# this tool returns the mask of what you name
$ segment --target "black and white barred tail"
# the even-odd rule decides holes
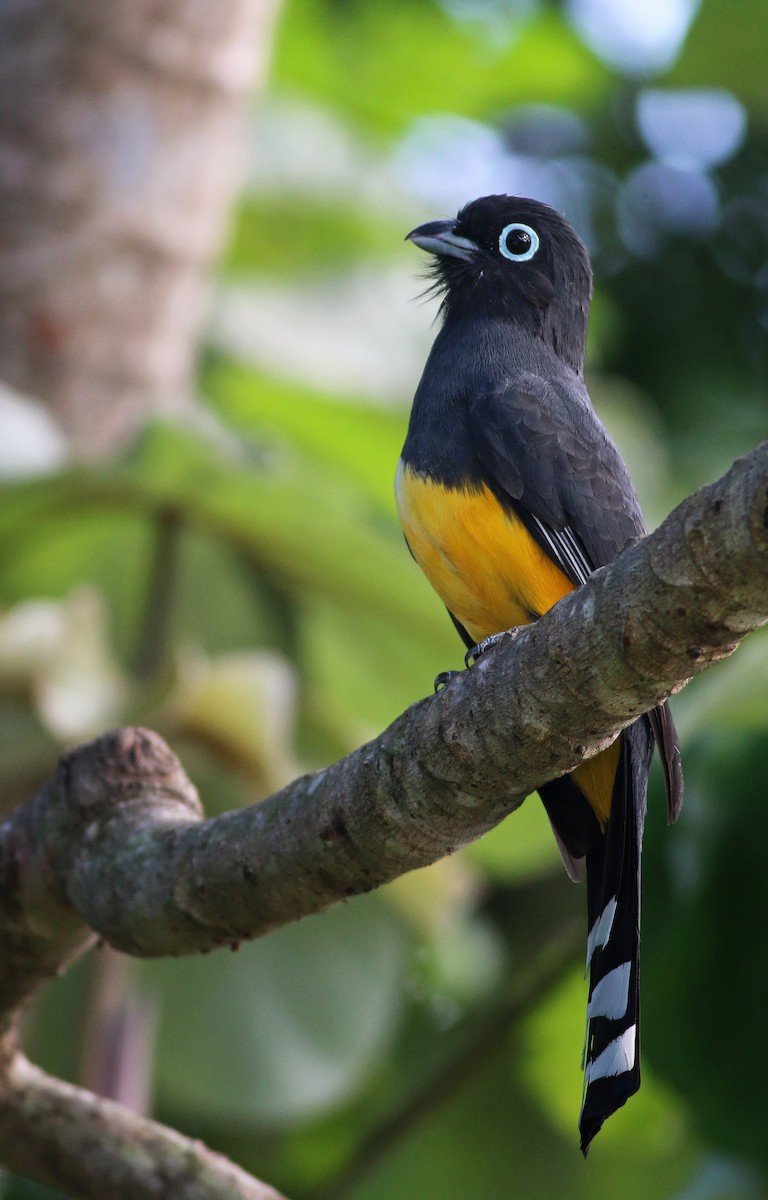
[[[624,732],[608,825],[586,855],[588,920],[587,968],[590,974],[586,1043],[584,1053],[584,1092],[579,1124],[583,1154],[607,1117],[617,1110],[640,1086],[639,1032],[640,1028],[639,965],[641,857],[649,769],[654,744],[647,718],[642,718]]]

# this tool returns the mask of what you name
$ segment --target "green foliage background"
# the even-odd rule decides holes
[[[766,879],[768,735],[767,640],[757,635],[730,661],[697,682],[674,705],[684,740],[688,800],[678,828],[666,830],[655,780],[645,856],[643,1090],[602,1132],[585,1167],[576,1147],[585,992],[580,967],[584,896],[565,881],[536,798],[486,839],[434,868],[248,947],[196,960],[135,964],[131,981],[155,1019],[155,1115],[215,1145],[298,1200],[421,1200],[624,1196],[628,1200],[753,1200],[768,1194]],[[11,805],[27,797],[49,772],[62,745],[118,723],[141,720],[169,738],[199,785],[209,811],[253,802],[298,772],[339,758],[428,691],[437,671],[461,664],[461,646],[405,550],[394,517],[391,482],[419,369],[393,398],[312,380],[248,352],[249,327],[214,320],[200,372],[201,418],[195,428],[154,424],[120,462],[3,486],[0,510],[0,789]],[[316,114],[346,149],[347,170],[311,183],[312,131],[283,145],[282,173],[254,170],[242,197],[217,284],[221,312],[234,297],[261,297],[254,321],[284,299],[313,297],[317,315],[353,286],[384,289],[391,272],[419,273],[403,233],[436,210],[393,181],[392,160],[419,118],[458,115],[510,136],[533,102],[577,116],[585,136],[578,167],[605,181],[584,210],[598,274],[590,346],[592,397],[627,458],[651,521],[764,435],[768,294],[768,17],[763,0],[703,0],[674,62],[649,76],[615,68],[589,48],[558,3],[439,6],[432,0],[286,0],[269,88],[253,128],[283,113]],[[709,172],[719,218],[697,236],[659,221],[644,254],[621,241],[621,195],[633,172],[652,157],[635,117],[638,96],[646,88],[727,88],[745,107],[745,140]],[[88,1034],[86,999],[94,966],[85,962],[42,996],[26,1033],[30,1050],[45,1065],[76,1079]],[[20,1180],[6,1180],[6,1200],[51,1194]],[[426,353],[425,313],[404,302],[400,329],[421,320]],[[313,315],[297,307],[297,359]]]

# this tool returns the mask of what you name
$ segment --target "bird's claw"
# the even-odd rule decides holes
[[[436,693],[446,686],[456,675],[460,674],[460,672],[452,670],[448,670],[439,673],[434,680],[434,691]]]
[[[488,650],[505,638],[516,636],[518,630],[514,628],[509,630],[505,630],[487,637],[467,651],[464,658],[464,662],[467,669],[471,668],[479,658],[486,654]],[[462,673],[454,670],[448,670],[438,674],[434,681],[434,689],[436,693],[447,685],[453,678]]]
[[[512,632],[505,630],[498,633],[490,635],[474,646],[467,650],[464,660],[465,666],[469,669],[491,648]]]

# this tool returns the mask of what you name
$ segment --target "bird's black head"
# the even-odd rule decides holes
[[[460,210],[456,219],[427,222],[407,235],[414,243],[435,256],[432,272],[435,290],[442,294],[445,320],[465,316],[502,317],[546,340],[571,367],[581,373],[592,282],[590,262],[584,245],[565,219],[551,207],[535,200],[496,194],[473,201]]]

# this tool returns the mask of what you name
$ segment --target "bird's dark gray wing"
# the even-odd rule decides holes
[[[528,527],[529,532],[574,584],[582,584],[593,570],[609,562],[631,540],[645,532],[635,493],[623,460],[593,410],[585,389],[576,379],[548,380],[533,373],[522,373],[513,380],[478,394],[470,400],[470,428],[474,446],[484,469],[502,501],[510,504]]]
[[[549,380],[532,373],[522,373],[512,381],[476,395],[470,402],[470,429],[476,452],[501,501],[509,503],[536,541],[575,585],[583,584],[592,571],[610,562],[630,541],[646,532],[634,489],[621,456],[595,414],[583,385],[569,378]],[[664,769],[669,821],[676,820],[684,797],[678,737],[666,703],[648,714]]]

